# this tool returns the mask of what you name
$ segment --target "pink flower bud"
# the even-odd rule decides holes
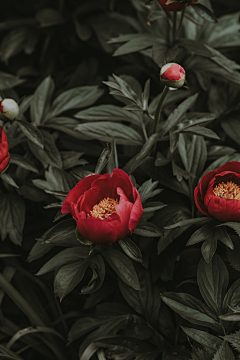
[[[174,89],[180,88],[184,85],[185,81],[185,71],[181,65],[174,63],[168,63],[161,68],[160,75],[160,79],[163,84],[169,87],[176,88]]]
[[[16,120],[19,114],[19,107],[16,101],[12,99],[6,98],[0,102],[0,110],[4,115],[6,117],[11,120]]]

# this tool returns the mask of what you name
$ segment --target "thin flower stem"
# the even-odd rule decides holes
[[[119,166],[118,161],[118,157],[117,148],[115,140],[113,141],[114,153],[115,167],[118,168]]]
[[[146,129],[144,122],[144,113],[142,113],[142,128],[145,140],[146,141],[148,141],[148,137]]]
[[[173,21],[172,34],[172,44],[174,43],[175,37],[177,30],[177,13],[178,15],[177,11],[174,11],[173,17]]]
[[[179,32],[182,26],[183,21],[185,14],[187,6],[187,4],[184,4],[183,11],[182,9],[181,17],[178,28],[177,28],[175,33],[173,37],[173,42],[177,40]]]
[[[156,133],[157,131],[161,116],[162,109],[165,98],[169,90],[168,86],[165,86],[160,97],[155,114],[155,120],[154,129],[153,133]]]

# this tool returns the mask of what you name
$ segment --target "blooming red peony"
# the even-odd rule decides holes
[[[225,164],[215,171],[212,171],[203,176],[199,184],[195,189],[194,194],[196,206],[202,214],[216,218],[216,219],[224,222],[231,221],[240,221],[240,162],[233,161]]]
[[[180,88],[184,85],[186,76],[185,71],[181,65],[174,63],[167,63],[161,68],[160,75],[160,79],[163,84],[170,87],[175,88]]]
[[[140,196],[128,175],[122,170],[118,169],[114,169],[111,178],[109,173],[102,175],[98,174],[89,176],[80,181],[68,194],[62,206],[61,213],[71,213],[73,217],[76,221],[78,230],[81,235],[95,244],[112,243],[125,237],[129,234],[133,232],[143,214],[143,210]]]
[[[170,4],[166,4],[168,0],[159,0],[159,2],[162,8],[168,11],[181,11],[183,9],[184,5],[182,2],[175,2]],[[188,3],[188,6],[192,5],[192,3]],[[195,3],[199,0],[195,0],[193,2]]]
[[[8,165],[10,159],[8,142],[6,133],[5,132],[1,126],[0,127],[0,174],[5,170]]]

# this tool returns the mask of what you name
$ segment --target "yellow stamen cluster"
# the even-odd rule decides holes
[[[93,206],[93,208],[90,212],[90,216],[103,220],[105,219],[112,214],[118,212],[115,210],[115,206],[119,203],[117,199],[115,199],[107,197],[100,201],[99,204]]]
[[[236,184],[231,181],[229,183],[229,181],[225,183],[224,182],[220,183],[214,187],[213,191],[215,196],[218,196],[222,198],[231,199],[240,200],[240,186]]]

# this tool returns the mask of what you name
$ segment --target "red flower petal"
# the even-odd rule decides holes
[[[117,193],[120,197],[120,199],[119,204],[115,206],[116,211],[120,218],[120,222],[117,229],[118,233],[118,240],[120,240],[127,236],[130,232],[129,225],[129,221],[132,210],[134,205],[129,200],[122,189],[118,187],[117,189]]]
[[[103,175],[97,174],[95,175],[87,176],[87,177],[78,182],[76,186],[72,189],[71,189],[66,198],[62,206],[61,210],[62,214],[69,213],[71,212],[71,202],[76,203],[81,195],[87,190],[90,189],[91,186],[94,181],[98,178],[102,176]]]
[[[90,213],[90,212],[95,204],[96,205],[98,202],[98,197],[100,190],[99,188],[95,187],[94,187],[84,192],[84,193],[81,198],[81,200],[78,206],[79,214],[82,210],[83,211],[86,213]]]
[[[86,214],[83,212],[80,213],[80,217],[77,222],[77,226],[79,233],[87,239],[93,242],[94,244],[113,243],[117,240],[118,236],[117,226],[120,221],[117,214],[113,214],[106,219],[105,220],[101,220],[90,216],[86,218]]]
[[[133,190],[133,194],[135,201],[134,205],[133,206],[129,221],[129,223],[128,227],[131,233],[133,232],[133,231],[137,226],[143,214],[143,209],[140,195],[134,186]]]
[[[221,198],[217,196],[212,196],[209,202],[208,206],[208,210],[209,214],[218,220],[221,221],[225,222],[230,221],[240,221],[240,201],[238,200],[231,199]]]
[[[8,164],[10,159],[10,156],[9,156],[3,160],[0,164],[0,174],[4,171]]]
[[[1,126],[0,127],[0,163],[2,163],[4,159],[8,156],[9,148],[8,143],[7,136],[5,132]]]
[[[201,193],[200,188],[200,184],[195,188],[194,193],[194,195],[195,203],[199,211],[203,214],[207,216],[209,216],[206,206],[204,204],[203,199]]]
[[[233,162],[229,162],[221,166],[217,171],[219,173],[223,172],[224,171],[230,171],[235,172],[239,174],[240,174],[240,162],[236,161],[231,161]]]

